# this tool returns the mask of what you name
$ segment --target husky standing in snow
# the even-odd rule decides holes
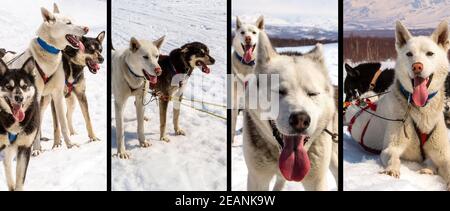
[[[155,86],[157,83],[157,76],[161,75],[162,71],[158,62],[160,54],[160,49],[164,41],[164,36],[154,41],[138,40],[132,36],[128,48],[120,50],[114,50],[112,53],[112,84],[112,92],[114,96],[116,127],[117,154],[120,159],[127,159],[130,157],[125,148],[124,138],[123,117],[123,110],[128,97],[135,96],[135,102],[137,119],[138,125],[137,129],[139,142],[141,147],[148,147],[152,144],[144,138],[144,108],[143,102],[145,95],[148,91],[150,86]]]
[[[37,89],[38,99],[42,99],[43,102],[49,102],[51,98],[55,103],[55,108],[58,119],[61,124],[62,133],[67,147],[70,148],[77,145],[72,142],[69,137],[69,133],[63,107],[64,97],[63,93],[64,85],[64,72],[62,62],[62,55],[61,50],[68,46],[78,49],[83,47],[82,43],[79,41],[79,37],[83,36],[89,31],[88,27],[76,25],[72,20],[65,16],[60,14],[58,7],[55,3],[53,13],[44,8],[41,8],[41,13],[44,21],[39,28],[37,32],[38,37],[32,40],[28,49],[22,54],[15,57],[11,57],[7,58],[8,54],[2,59],[7,63],[10,68],[15,68],[22,67],[25,61],[32,56],[36,63],[34,72],[36,73],[35,80],[35,84]],[[37,155],[41,152],[40,137],[38,136],[33,145],[33,155]],[[41,103],[40,107],[42,116],[49,103]],[[62,144],[55,139],[54,147],[58,147]]]
[[[9,190],[14,191],[22,190],[25,180],[26,173],[30,157],[32,144],[37,136],[40,127],[40,118],[37,89],[35,85],[35,75],[34,71],[35,65],[33,58],[29,58],[20,69],[9,69],[4,62],[0,59],[0,151],[5,149],[4,165],[5,173]],[[15,182],[14,182],[12,161],[16,157],[17,162]]]
[[[338,129],[338,118],[334,97],[334,90],[329,77],[321,44],[317,44],[314,49],[303,55],[294,52],[278,54],[273,48],[265,32],[260,32],[258,41],[257,54],[257,61],[255,69],[256,79],[261,74],[267,74],[271,76],[279,75],[279,86],[270,88],[271,93],[276,87],[279,93],[279,105],[271,105],[279,108],[278,116],[272,120],[262,120],[260,109],[245,109],[244,114],[243,145],[244,155],[248,171],[247,189],[251,191],[261,191],[268,190],[271,179],[276,176],[277,180],[273,190],[281,190],[286,180],[302,182],[306,190],[328,190],[327,183],[327,174],[329,167],[338,182],[338,146],[336,138]],[[249,88],[264,89],[259,81],[250,81]]]
[[[232,69],[234,80],[232,86],[232,119],[231,117],[232,125],[232,140],[234,140],[236,129],[236,122],[238,114],[239,108],[239,100],[243,93],[241,92],[247,83],[247,76],[254,73],[254,69],[256,62],[255,63],[257,54],[255,50],[257,46],[258,42],[259,32],[264,29],[264,19],[261,15],[257,20],[255,25],[244,23],[243,24],[239,18],[240,17],[236,17],[236,26],[235,35],[232,43],[234,50],[231,57],[232,59]]]
[[[412,36],[408,30],[398,21],[396,25],[396,44],[397,57],[395,69],[395,82],[389,89],[388,93],[375,102],[376,106],[368,105],[362,109],[370,112],[361,111],[363,106],[351,105],[347,111],[345,117],[350,123],[349,130],[354,140],[360,143],[365,149],[375,152],[381,152],[381,160],[385,169],[381,173],[400,178],[400,171],[401,159],[425,163],[425,167],[418,172],[425,174],[432,174],[439,173],[447,184],[447,189],[450,190],[450,151],[447,130],[442,113],[444,108],[445,92],[444,84],[448,73],[449,65],[447,53],[450,46],[449,41],[448,23],[445,21],[440,23],[431,36]],[[377,117],[368,113],[376,113]],[[386,120],[378,117],[390,118]]]

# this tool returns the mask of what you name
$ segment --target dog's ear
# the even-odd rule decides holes
[[[320,63],[324,63],[323,49],[323,45],[319,43],[317,43],[314,48],[305,54],[304,56]]]
[[[105,37],[105,31],[103,31],[99,33],[96,39],[101,43],[102,43]]]
[[[45,8],[41,7],[41,13],[44,20],[44,22],[55,22],[55,18],[54,15]]]
[[[435,30],[432,34],[431,37],[437,44],[441,46],[447,51],[449,48],[449,36],[448,25],[447,21],[442,21]]]
[[[5,74],[8,69],[7,65],[4,63],[2,59],[0,59],[0,76],[3,76]]]
[[[356,77],[359,76],[359,71],[355,69],[346,63],[345,64],[345,69],[348,75],[348,76],[352,77]]]
[[[257,51],[257,65],[266,65],[269,61],[270,63],[270,59],[277,55],[277,54],[272,45],[266,33],[262,31],[261,31],[259,35]]]
[[[60,12],[58,7],[56,3],[54,3],[53,6],[53,13],[55,14],[59,14]]]
[[[153,42],[154,46],[155,45],[159,50],[164,42],[165,38],[165,36],[163,36],[158,39],[154,41]]]
[[[30,58],[26,60],[26,61],[23,65],[21,69],[28,73],[29,74],[34,75],[35,63],[34,59],[32,58],[34,57],[30,57]]]
[[[256,22],[256,26],[261,30],[265,29],[264,28],[264,18],[262,14],[261,17],[260,15]]]
[[[397,21],[396,24],[396,46],[397,50],[404,46],[411,37],[412,37],[408,29],[399,21]]]
[[[237,15],[236,18],[236,29],[240,29],[242,25],[242,23],[239,17]]]
[[[136,52],[141,46],[139,42],[136,38],[132,37],[130,41],[130,49],[132,52]]]

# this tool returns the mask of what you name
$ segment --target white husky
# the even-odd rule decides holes
[[[381,160],[386,170],[381,172],[397,178],[400,176],[400,159],[410,160],[418,162],[427,161],[425,168],[420,170],[420,173],[429,174],[439,173],[447,183],[448,190],[450,187],[450,151],[447,130],[442,113],[444,105],[444,84],[449,66],[447,52],[450,46],[448,38],[448,24],[444,20],[429,37],[423,36],[414,37],[399,21],[396,26],[396,42],[397,60],[395,68],[395,82],[390,88],[389,93],[373,103],[377,105],[352,105],[346,114],[346,121],[350,122],[349,129],[353,138],[369,151],[381,152]],[[377,114],[373,117],[369,112]],[[363,106],[366,111],[360,111]]]
[[[144,40],[139,41],[133,37],[131,38],[129,48],[113,51],[112,58],[112,91],[114,96],[116,127],[117,156],[122,159],[127,159],[130,157],[125,148],[124,138],[123,117],[123,110],[128,97],[135,96],[135,102],[138,127],[137,129],[139,142],[141,147],[149,147],[150,143],[145,139],[144,132],[144,113],[143,102],[145,95],[149,89],[150,84],[154,86],[157,82],[157,76],[161,75],[161,69],[158,60],[160,53],[160,49],[164,41],[164,36],[153,42]]]
[[[88,27],[75,25],[72,19],[60,14],[58,7],[55,3],[53,13],[44,8],[41,8],[41,13],[44,21],[39,28],[37,32],[37,38],[32,39],[29,47],[24,53],[15,58],[4,58],[4,60],[10,68],[19,68],[31,55],[36,62],[35,75],[35,81],[39,100],[42,96],[41,105],[41,116],[52,98],[54,100],[57,117],[61,126],[63,136],[67,147],[70,148],[77,145],[72,143],[69,137],[69,133],[67,126],[66,118],[64,114],[64,97],[63,93],[64,87],[64,72],[62,64],[62,55],[61,50],[69,45],[75,48],[84,48],[83,44],[77,39],[89,31]],[[33,155],[39,155],[41,148],[39,135],[33,144]],[[61,146],[60,140],[55,140],[54,147]]]
[[[277,54],[271,45],[265,32],[260,32],[258,47],[257,64],[255,70],[256,75],[267,74],[271,77],[279,75],[279,87],[271,87],[270,91],[279,90],[279,105],[275,105],[276,100],[271,101],[272,106],[278,106],[278,116],[273,120],[262,120],[260,109],[246,109],[244,113],[244,138],[243,145],[244,155],[248,170],[248,181],[247,186],[248,190],[268,190],[271,179],[276,175],[278,179],[273,190],[281,190],[286,180],[293,181],[302,181],[306,190],[328,190],[326,176],[330,166],[337,182],[338,161],[337,144],[332,135],[336,135],[337,129],[337,111],[334,99],[334,89],[329,79],[328,72],[326,68],[321,45],[319,44],[312,50],[306,54],[302,55],[298,53]],[[258,81],[257,83],[251,82],[247,91],[257,86],[259,90],[266,88],[262,86],[262,82]]]
[[[242,95],[244,87],[247,83],[247,76],[254,73],[254,69],[256,62],[256,57],[257,53],[255,50],[257,46],[259,34],[264,28],[264,19],[262,15],[256,21],[255,25],[246,23],[242,23],[238,16],[236,19],[236,26],[235,35],[232,43],[234,50],[232,54],[232,70],[234,79],[233,83],[232,108],[232,141],[234,138],[236,127],[236,121],[238,113],[239,105],[239,99]]]

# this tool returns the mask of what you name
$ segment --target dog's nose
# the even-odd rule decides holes
[[[249,36],[245,36],[245,41],[246,43],[250,43],[251,41],[251,37]]]
[[[305,112],[294,112],[296,113],[292,113],[289,118],[289,123],[293,129],[297,132],[303,132],[309,127],[311,120],[310,116]]]
[[[156,67],[154,70],[157,75],[160,75],[161,73],[161,68],[160,67]]]
[[[412,71],[415,73],[413,74],[418,74],[422,72],[423,70],[423,64],[419,62],[417,62],[412,65]]]
[[[213,64],[215,63],[215,59],[211,57],[209,57],[209,59],[212,65]]]
[[[99,63],[103,63],[104,62],[104,58],[101,56],[98,57]]]
[[[23,96],[18,95],[14,97],[14,100],[18,103],[22,103],[23,99]]]
[[[86,34],[87,33],[89,32],[89,28],[88,27],[84,27],[83,30]]]

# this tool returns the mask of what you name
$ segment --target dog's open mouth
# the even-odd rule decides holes
[[[25,117],[25,113],[23,108],[23,104],[12,103],[8,98],[5,98],[9,105],[13,116],[14,118],[17,122],[21,122],[23,121]]]
[[[429,92],[428,93],[428,88],[432,80],[433,74],[426,78],[421,78],[423,77],[416,76],[411,80],[412,82],[413,87],[412,100],[416,106],[424,106],[428,100]]]
[[[87,58],[86,60],[86,64],[91,73],[96,74],[100,68],[100,65],[92,59],[91,58]]]
[[[307,153],[304,147],[305,142],[310,138],[304,134],[297,134],[295,135],[283,135],[283,139],[284,145],[281,153],[279,159],[279,168],[282,174],[286,180],[299,182],[303,180],[308,173],[310,169],[310,161]]]
[[[256,44],[252,45],[248,44],[244,45],[245,44],[241,44],[242,47],[244,52],[243,59],[246,63],[248,63],[252,61],[252,58],[253,52],[256,46]]]
[[[148,72],[143,69],[143,71],[145,78],[151,83],[149,84],[155,85],[157,82],[157,76],[153,76],[148,73]]]
[[[202,72],[207,73],[205,74],[209,74],[210,72],[210,68],[202,61],[197,61],[196,63],[196,67],[197,65],[200,69],[201,67]]]
[[[69,42],[72,47],[78,49],[82,51],[84,51],[85,48],[83,44],[76,36],[71,34],[67,34],[65,37],[68,42]]]

